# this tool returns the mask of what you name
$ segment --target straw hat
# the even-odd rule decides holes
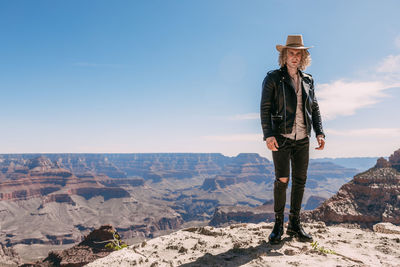
[[[276,49],[280,52],[285,48],[298,49],[308,49],[313,47],[314,46],[306,47],[304,45],[302,35],[288,35],[286,43],[286,45],[276,45]]]

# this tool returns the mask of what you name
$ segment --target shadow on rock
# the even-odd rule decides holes
[[[180,267],[187,267],[210,266],[227,266],[231,267],[240,266],[245,264],[249,262],[262,256],[281,256],[285,255],[277,251],[279,249],[283,246],[286,241],[290,241],[292,239],[289,237],[285,237],[280,244],[272,245],[264,241],[256,247],[250,246],[252,247],[245,248],[235,247],[225,252],[215,255],[208,253],[193,262],[180,265]]]

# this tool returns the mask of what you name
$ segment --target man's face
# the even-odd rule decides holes
[[[299,67],[302,55],[301,53],[302,53],[300,49],[294,49],[288,48],[287,51],[287,61],[286,63],[289,68],[297,69]]]

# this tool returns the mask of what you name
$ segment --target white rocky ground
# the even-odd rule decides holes
[[[238,224],[223,228],[203,227],[188,228],[138,244],[129,247],[113,253],[106,257],[86,265],[91,267],[128,266],[258,266],[391,266],[400,266],[400,227],[383,224],[378,227],[374,227],[374,231],[358,229],[350,226],[345,227],[333,226],[326,227],[324,223],[303,224],[305,229],[312,234],[317,244],[313,247],[311,243],[301,243],[285,234],[282,243],[278,245],[271,245],[266,242],[267,238],[273,227],[273,223],[262,223],[258,224]]]

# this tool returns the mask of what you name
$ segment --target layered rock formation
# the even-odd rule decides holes
[[[105,225],[94,230],[86,236],[84,238],[82,242],[68,249],[61,251],[51,251],[43,261],[39,261],[35,263],[29,263],[21,265],[20,267],[36,267],[71,266],[78,267],[83,266],[97,259],[105,257],[115,250],[122,248],[126,246],[121,239],[117,231],[110,225]]]
[[[250,207],[258,206],[272,197],[273,169],[272,163],[256,154],[240,154],[236,157],[226,157],[221,154],[166,153],[160,154],[24,154],[0,155],[0,242],[9,246],[18,244],[35,245],[71,245],[80,241],[82,233],[86,233],[103,224],[113,224],[125,239],[136,240],[153,237],[165,232],[180,228],[183,223],[193,220],[209,221],[218,205],[242,205]],[[353,170],[348,169],[332,164],[322,164],[315,162],[310,164],[310,172],[314,177],[310,180],[314,185],[317,195],[331,194]],[[226,217],[238,221],[245,221],[246,215],[236,215]],[[262,219],[267,218],[266,211],[258,211],[253,214],[264,213]]]
[[[4,160],[0,175],[0,243],[10,246],[22,244],[63,245],[79,242],[82,234],[95,228],[104,223],[112,223],[127,237],[151,237],[157,231],[164,230],[177,229],[183,222],[182,218],[169,207],[150,203],[139,203],[126,189],[144,186],[144,179],[139,177],[135,178],[111,178],[102,174],[92,174],[87,172],[78,176],[71,171],[61,167],[61,162],[52,162],[48,157],[41,156],[25,160],[20,165],[18,160],[12,160],[5,164]]]
[[[378,158],[376,163],[374,167],[377,168],[383,168],[392,167],[388,160],[384,159],[386,158],[381,157],[379,158]]]
[[[399,149],[393,153],[389,158],[389,162],[392,168],[393,168],[400,172],[400,149]]]
[[[154,154],[44,154],[40,155],[18,154],[8,154],[0,155],[0,182],[8,180],[18,180],[26,175],[59,177],[54,183],[64,184],[72,174],[83,181],[88,178],[103,177],[99,182],[107,186],[142,186],[145,180],[150,180],[157,183],[165,179],[188,179],[201,176],[205,178],[202,189],[212,191],[234,184],[250,182],[261,183],[273,180],[273,164],[257,154],[246,153],[240,154],[236,157],[226,157],[221,154],[169,153],[161,154]],[[327,178],[339,178],[351,176],[356,172],[352,169],[341,168],[329,162],[318,162],[312,161],[310,165],[309,174],[309,182],[314,184]],[[31,192],[19,192],[16,197],[22,196]],[[56,190],[50,187],[42,190]],[[41,194],[41,192],[32,192],[32,194]]]
[[[261,183],[270,180],[271,175],[263,174],[258,174],[253,175],[249,174],[245,174],[245,176],[238,176],[234,174],[226,174],[228,175],[223,175],[217,176],[213,178],[206,178],[200,188],[206,191],[213,191],[225,188],[231,185],[232,185],[249,182]]]
[[[110,182],[110,178],[104,175],[86,176],[77,177],[70,171],[60,167],[52,162],[44,156],[40,156],[26,161],[24,165],[10,163],[7,168],[3,167],[0,177],[0,200],[25,200],[30,198],[47,196],[55,192],[60,191],[66,192],[61,195],[79,195],[88,199],[100,195],[107,199],[114,198],[129,197],[129,193],[120,187],[115,183]],[[55,196],[52,198],[56,201],[62,198]],[[143,184],[143,179],[138,185]]]
[[[369,227],[378,222],[389,222],[395,224],[400,224],[400,172],[396,169],[398,165],[398,158],[400,150],[398,150],[392,155],[391,155],[388,162],[383,159],[378,159],[377,164],[372,168],[367,171],[354,176],[353,180],[342,186],[336,195],[335,195],[313,211],[303,213],[304,219],[309,220],[323,221],[328,224],[343,223],[354,223]]]

